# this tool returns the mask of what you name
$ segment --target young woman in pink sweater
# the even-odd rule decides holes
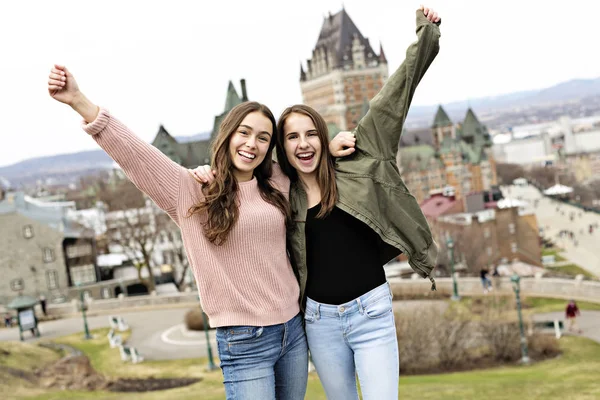
[[[299,307],[299,285],[286,252],[286,228],[290,215],[288,200],[290,181],[271,160],[276,136],[276,123],[271,111],[265,106],[255,102],[246,102],[235,107],[224,119],[212,148],[212,164],[218,172],[210,184],[203,186],[184,168],[171,160],[157,149],[139,138],[106,110],[95,105],[81,92],[72,74],[63,66],[55,65],[49,76],[48,89],[52,98],[73,108],[83,119],[83,129],[119,164],[130,180],[172,218],[181,230],[186,252],[198,286],[202,308],[209,317],[211,326],[217,328],[217,339],[227,398],[244,399],[303,399],[306,389],[308,360],[306,339]]]

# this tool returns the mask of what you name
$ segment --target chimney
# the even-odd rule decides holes
[[[248,101],[247,93],[246,88],[246,83],[245,79],[242,79],[240,80],[242,100],[244,102]]]

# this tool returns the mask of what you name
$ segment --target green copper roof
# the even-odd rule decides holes
[[[237,92],[231,81],[229,81],[229,83],[227,91],[225,107],[224,112],[226,113],[228,112],[236,106],[242,103],[242,101]]]
[[[435,116],[432,128],[443,127],[452,125],[452,122],[447,114],[441,105],[440,105]]]
[[[29,308],[35,306],[39,301],[31,296],[21,295],[12,300],[6,307],[9,309],[14,309],[16,310],[25,308]]]
[[[435,149],[434,147],[427,145],[420,145],[416,146],[402,147],[399,149],[400,155],[400,162],[404,171],[421,171],[429,169],[434,165],[441,167],[442,163],[440,159],[436,158]]]

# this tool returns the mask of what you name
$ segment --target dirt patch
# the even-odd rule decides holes
[[[0,376],[3,374],[7,374],[19,379],[22,379],[33,383],[37,382],[37,377],[33,373],[6,366],[0,366]]]
[[[54,363],[46,367],[39,370],[36,374],[39,385],[45,388],[51,388],[65,390],[85,390],[89,391],[106,390],[114,392],[142,392],[164,390],[186,386],[190,385],[199,381],[199,378],[170,378],[160,379],[156,378],[140,379],[109,379],[95,371],[87,357],[83,355],[73,355],[65,357]]]
[[[40,386],[47,388],[55,388],[63,390],[102,390],[106,388],[108,384],[108,380],[95,371],[91,365],[89,359],[85,356],[80,355],[65,357],[50,365],[37,371]]]
[[[164,390],[186,386],[199,382],[202,379],[196,378],[165,378],[161,379],[157,378],[151,378],[147,379],[122,379],[109,383],[107,389],[114,392],[142,392]]]

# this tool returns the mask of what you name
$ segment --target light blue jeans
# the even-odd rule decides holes
[[[301,315],[300,314],[283,324],[262,327],[246,326],[223,327],[217,328],[216,334],[219,354],[224,381],[227,400],[264,400],[299,400],[304,399],[308,375],[308,354],[307,343]]]
[[[329,305],[315,302],[308,297],[305,312],[306,331],[311,357],[329,400],[345,400],[358,399],[356,380],[358,374],[363,400],[398,400],[399,368],[398,344],[392,307],[392,297],[387,283],[372,290],[352,301],[341,305]]]

